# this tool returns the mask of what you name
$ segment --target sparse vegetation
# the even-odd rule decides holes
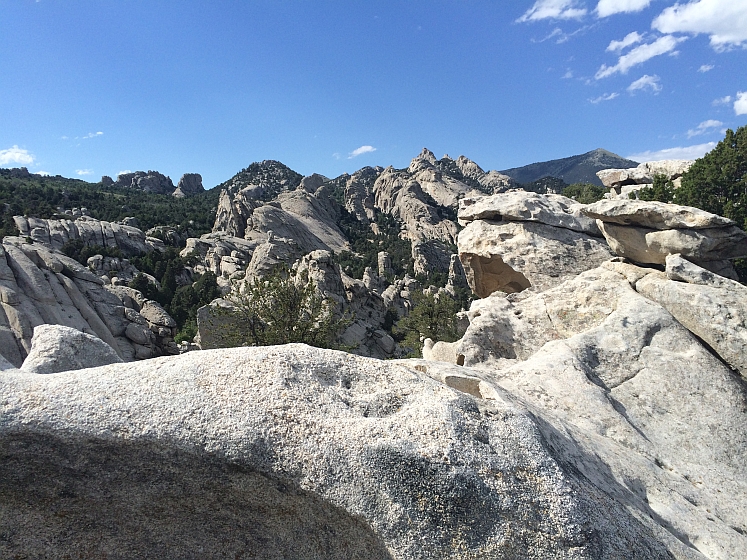
[[[254,278],[250,283],[238,284],[226,298],[234,307],[223,311],[234,319],[223,334],[223,346],[261,346],[291,343],[303,343],[322,348],[337,348],[336,340],[339,334],[350,322],[350,318],[337,316],[333,302],[318,294],[313,283],[306,278],[294,278],[287,270],[279,269],[264,278]]]
[[[564,188],[561,193],[565,197],[571,198],[582,204],[590,204],[602,199],[607,192],[605,187],[596,185],[589,183],[575,183]]]
[[[437,297],[428,293],[416,292],[413,296],[413,308],[409,315],[399,320],[392,331],[396,340],[409,351],[408,357],[422,357],[422,347],[421,338],[430,338],[436,341],[454,342],[458,339],[456,312],[460,312],[460,304],[452,298],[444,294]]]

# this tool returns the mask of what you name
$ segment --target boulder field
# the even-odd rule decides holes
[[[581,206],[559,197],[508,192],[485,199],[462,198],[458,247],[470,286],[483,294],[468,310],[469,327],[457,343],[426,341],[423,360],[382,360],[300,345],[199,351],[124,364],[101,343],[90,341],[86,370],[68,356],[75,333],[60,327],[36,326],[29,356],[20,369],[0,359],[0,557],[66,557],[430,559],[434,558],[729,559],[747,558],[747,287],[689,259],[679,245],[667,246],[658,262],[636,261],[604,238],[604,219],[617,218],[621,227],[640,227],[628,218],[637,211]],[[698,231],[733,227],[721,218],[667,205],[644,226],[655,231]],[[310,274],[333,293],[333,280],[322,268],[326,251],[305,262]],[[726,261],[741,250],[739,238],[718,248],[718,259]],[[557,259],[548,240],[563,237],[564,253]],[[477,227],[491,233],[492,244],[469,231]],[[511,274],[522,275],[525,284],[504,281]]]

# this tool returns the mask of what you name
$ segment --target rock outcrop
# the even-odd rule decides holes
[[[62,249],[65,244],[71,241],[80,241],[86,246],[97,246],[117,249],[126,257],[141,255],[156,249],[163,250],[164,246],[162,240],[148,237],[138,228],[112,222],[102,221],[86,216],[81,216],[74,220],[41,219],[32,217],[14,216],[14,221],[21,237],[28,237],[36,243],[42,243],[58,250]]]
[[[738,528],[744,523],[712,503],[711,479],[686,481],[634,450],[559,419],[548,420],[495,385],[482,384],[486,399],[451,388],[416,369],[400,365],[297,345],[190,353],[170,359],[45,376],[6,371],[0,382],[0,436],[4,453],[0,468],[0,495],[4,508],[1,555],[41,557],[53,548],[57,555],[98,555],[114,550],[125,556],[176,558],[198,553],[205,557],[384,559],[553,557],[657,559],[698,558],[706,535],[714,551],[739,553],[745,537],[726,526],[725,517]],[[703,527],[697,532],[669,523],[667,507],[677,507]],[[674,487],[691,499],[670,503]],[[612,468],[602,460],[620,454]],[[594,438],[601,451],[588,446]]]
[[[175,188],[170,178],[156,171],[146,171],[148,172],[141,171],[119,174],[114,184],[120,187],[131,188],[154,194],[170,195],[174,193]]]
[[[29,243],[20,238],[4,237],[0,251],[0,354],[18,368],[31,350],[34,328],[46,324],[66,326],[97,337],[114,349],[118,356],[127,361],[179,352],[172,339],[175,334],[173,319],[171,326],[149,321],[140,314],[141,306],[136,300],[147,302],[138,291],[119,286],[105,286],[104,281],[78,262],[39,243]]]
[[[191,196],[205,192],[205,190],[202,184],[202,178],[200,174],[194,173],[187,173],[181,177],[175,190],[173,191],[172,196],[179,198]]]
[[[637,198],[636,192],[644,188],[651,187],[655,176],[662,175],[673,182],[676,189],[681,183],[681,177],[687,172],[694,162],[690,160],[661,160],[641,163],[637,167],[625,169],[607,169],[601,170],[596,173],[604,186],[610,189],[608,197],[612,199],[619,198],[623,199],[632,198]]]
[[[583,213],[596,220],[610,247],[616,254],[640,263],[665,264],[667,255],[679,254],[705,268],[736,278],[735,274],[726,260],[747,257],[747,234],[732,221],[696,208],[663,203],[634,200],[603,200],[582,208]]]
[[[543,195],[521,191],[513,191],[486,197],[461,199],[458,218],[465,227],[460,233],[457,244],[460,258],[470,287],[478,297],[485,297],[496,291],[510,293],[519,292],[531,287],[541,290],[554,286],[609,259],[611,255],[606,244],[599,237],[599,230],[594,222],[580,213],[581,205],[570,199],[557,195]]]

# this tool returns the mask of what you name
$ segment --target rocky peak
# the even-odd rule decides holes
[[[437,160],[435,157],[434,153],[424,147],[419,155],[414,158],[411,165],[418,161],[422,161],[427,162],[433,165],[437,164]]]
[[[194,173],[186,173],[180,179],[176,189],[173,193],[173,197],[181,198],[198,194],[204,192],[205,190],[202,184],[202,178],[200,174]]]

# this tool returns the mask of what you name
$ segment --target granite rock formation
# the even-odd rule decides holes
[[[176,325],[171,318],[160,318],[157,312],[148,318],[140,312],[145,308],[157,307],[165,314],[157,303],[145,300],[140,292],[120,286],[109,286],[89,269],[59,252],[38,243],[29,243],[20,238],[4,237],[0,251],[0,352],[6,360],[19,367],[31,350],[34,328],[45,324],[66,326],[99,338],[111,347],[121,359],[128,361],[179,352],[173,341]]]
[[[641,163],[637,167],[625,169],[604,169],[597,172],[597,176],[604,186],[609,188],[608,197],[613,199],[637,198],[636,192],[644,188],[652,187],[655,175],[662,175],[673,182],[675,188],[680,187],[682,175],[687,172],[694,162],[690,160],[661,160]]]
[[[181,177],[175,190],[170,194],[177,198],[182,198],[199,194],[204,192],[205,190],[202,184],[202,175],[195,173],[187,173]]]
[[[471,289],[479,297],[485,297],[496,291],[510,293],[519,292],[532,287],[536,290],[547,289],[600,264],[611,257],[607,244],[599,238],[600,234],[595,223],[580,213],[581,205],[570,199],[557,195],[543,195],[521,191],[513,191],[482,198],[470,197],[461,200],[458,217],[461,223],[466,226],[459,234],[458,245],[459,256]]]

